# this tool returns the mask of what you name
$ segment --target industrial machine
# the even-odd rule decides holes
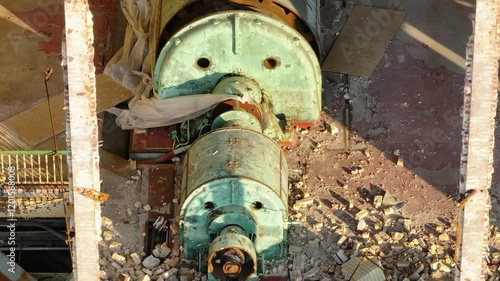
[[[256,280],[266,259],[282,259],[286,253],[288,194],[288,174],[286,160],[281,146],[294,143],[294,127],[310,126],[319,122],[321,106],[321,74],[318,59],[318,0],[279,0],[189,1],[163,1],[157,12],[159,34],[152,34],[153,42],[157,42],[155,55],[154,89],[161,99],[195,95],[194,103],[204,102],[198,95],[235,95],[232,99],[223,101],[200,116],[183,123],[183,137],[190,145],[185,156],[181,195],[180,232],[184,260],[205,261],[208,268],[209,280]]]

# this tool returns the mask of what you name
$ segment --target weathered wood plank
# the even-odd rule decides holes
[[[52,132],[48,107],[48,102],[46,101],[32,107],[27,110],[15,115],[0,123],[0,148],[5,150],[26,149],[31,148],[53,137]],[[97,103],[97,112],[102,112],[117,104],[133,97],[134,94],[111,79],[103,74],[96,75]],[[50,98],[50,102],[52,107],[56,134],[63,132],[66,128],[64,102],[64,92]]]
[[[75,279],[85,281],[98,280],[99,264],[99,255],[98,246],[100,239],[100,223],[101,207],[99,202],[83,196],[82,189],[88,189],[100,192],[99,156],[98,145],[98,131],[96,111],[95,68],[93,62],[94,50],[92,46],[93,40],[93,23],[87,0],[66,0],[65,5],[65,52],[63,49],[63,66],[67,65],[65,71],[67,97],[68,121],[68,148],[69,152],[68,163],[70,174],[70,198],[74,205],[74,215],[75,233],[73,258]]]
[[[461,185],[461,194],[466,192],[468,196],[462,204],[464,208],[460,220],[460,228],[458,256],[461,271],[457,271],[456,279],[465,281],[484,280],[485,266],[485,252],[487,245],[487,239],[489,220],[489,196],[488,191],[491,186],[493,167],[493,158],[495,119],[497,104],[498,65],[499,49],[497,38],[497,30],[500,2],[493,0],[477,0],[476,5],[476,19],[473,38],[472,71],[467,73],[466,78],[464,112],[464,144],[462,159],[462,174],[464,181]]]

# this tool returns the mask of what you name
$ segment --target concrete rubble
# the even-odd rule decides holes
[[[307,280],[326,281],[330,280],[375,281],[389,280],[395,281],[451,280],[457,269],[453,254],[455,249],[456,230],[453,222],[442,225],[427,225],[423,227],[416,227],[413,221],[405,216],[401,208],[404,203],[385,191],[364,200],[350,198],[325,205],[325,199],[316,195],[306,183],[308,175],[301,173],[297,180],[290,183],[290,197],[296,199],[290,206],[289,220],[296,222],[290,226],[289,237],[288,258],[280,261],[266,261],[266,275],[280,276],[293,280]],[[132,250],[132,246],[116,241],[118,235],[113,229],[114,222],[109,218],[103,216],[103,242],[100,261],[102,280],[190,280],[207,280],[206,274],[198,272],[196,266],[185,268],[179,266],[179,247],[170,248],[166,243],[156,245],[148,257],[143,251]],[[488,280],[499,280],[498,265],[500,261],[500,251],[496,248],[491,248],[489,257]],[[147,212],[149,206],[138,202],[132,208],[134,214]],[[497,227],[493,226],[490,233],[492,241],[500,244],[500,235]],[[179,230],[177,224],[170,224],[168,228],[174,239],[178,239]],[[348,215],[349,219],[339,219],[343,213]],[[163,224],[161,217],[157,223]]]

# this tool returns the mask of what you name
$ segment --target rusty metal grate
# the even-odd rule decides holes
[[[67,151],[59,151],[57,154],[52,151],[0,151],[0,183],[7,181],[9,174],[9,167],[15,167],[15,170],[16,184],[68,184]]]

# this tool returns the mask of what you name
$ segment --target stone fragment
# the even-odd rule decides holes
[[[347,237],[343,235],[344,236],[341,236],[337,242],[337,245],[340,247],[341,246],[346,242],[347,238]]]
[[[357,230],[360,231],[362,231],[366,229],[367,225],[365,220],[364,219],[360,219],[358,222],[357,226]]]
[[[122,268],[117,262],[113,262],[111,263],[112,267],[113,267],[117,270],[122,270]]]
[[[138,201],[134,203],[134,207],[137,209],[140,209],[142,207],[142,203]]]
[[[344,252],[343,250],[339,250],[333,257],[335,261],[338,265],[341,265],[345,263],[349,258]]]
[[[149,211],[151,210],[151,206],[148,204],[147,204],[143,206],[143,209],[148,212]]]
[[[123,256],[117,253],[113,253],[113,256],[112,254],[111,259],[121,265],[124,265],[126,262],[126,258]]]
[[[439,235],[438,239],[441,241],[448,241],[449,239],[449,235],[447,233],[443,233]]]
[[[382,231],[383,232],[379,232],[378,235],[385,241],[390,239],[391,238],[386,232]]]
[[[383,197],[382,195],[378,195],[374,197],[373,203],[374,207],[378,209],[380,206],[381,208]]]
[[[294,257],[293,262],[293,269],[296,270],[300,270],[300,271],[304,270],[306,260],[306,256],[303,254],[298,254]]]
[[[382,204],[385,207],[393,207],[398,208],[402,206],[402,202],[396,199],[393,195],[388,192],[386,192],[383,197]]]
[[[109,249],[116,252],[117,251],[119,251],[121,249],[122,245],[121,243],[116,241],[112,241],[109,246]]]
[[[136,253],[133,253],[130,255],[135,264],[137,265],[141,264],[141,260],[140,256]]]
[[[157,269],[153,271],[153,276],[157,276],[163,273],[164,272],[163,268],[160,267],[158,268]]]
[[[114,234],[112,231],[106,230],[108,231],[103,231],[102,234],[103,238],[105,241],[109,241],[116,236]]]
[[[289,248],[289,252],[294,253],[300,253],[302,251],[302,247],[297,246],[293,245],[290,245]]]
[[[108,265],[109,263],[109,261],[107,259],[103,258],[101,258],[99,262],[101,266],[105,266],[104,267]]]
[[[295,269],[297,270],[294,270],[290,271],[290,280],[294,280],[299,281],[303,280],[303,278],[301,270]]]
[[[179,227],[177,223],[172,223],[172,225],[171,223],[169,227],[170,229],[172,234],[175,235],[179,233]]]
[[[375,242],[379,245],[383,243],[384,241],[380,235],[380,233],[379,235],[378,233],[374,235],[373,238]]]
[[[118,281],[128,281],[132,280],[129,275],[122,273],[121,272],[118,276]]]
[[[150,276],[153,274],[152,271],[146,268],[142,268],[142,270],[141,271]]]
[[[397,262],[397,267],[401,268],[405,268],[410,266],[410,261],[402,260],[398,261]]]
[[[420,246],[420,247],[425,248],[427,248],[427,244],[426,244],[425,240],[421,239],[423,238],[418,238],[417,240]]]
[[[355,218],[358,220],[362,219],[368,215],[369,213],[369,211],[365,209],[362,209],[364,210],[360,210],[357,214],[356,212]]]
[[[404,233],[398,232],[393,232],[391,236],[391,237],[394,241],[398,241],[402,239],[404,237]]]
[[[176,266],[178,262],[178,258],[167,258],[164,263],[170,268],[174,267]]]
[[[304,273],[303,277],[304,279],[308,279],[312,277],[315,277],[316,275],[320,270],[320,268],[316,266],[313,267],[313,268],[308,271]]]
[[[152,269],[160,264],[160,260],[152,255],[150,255],[144,259],[142,263],[144,267],[148,269]]]
[[[319,246],[319,239],[316,239],[308,241],[308,245],[313,248],[318,248]]]
[[[388,216],[396,213],[396,211],[393,207],[389,207],[387,208],[386,208],[383,210],[384,214],[384,216]]]
[[[103,216],[101,218],[101,223],[102,225],[107,227],[111,226],[113,222],[110,218]]]
[[[294,205],[294,207],[301,208],[301,207],[305,207],[314,203],[314,198],[305,198],[303,199],[297,200]]]
[[[439,269],[442,272],[449,273],[451,272],[451,268],[445,264],[441,263],[440,262]]]

